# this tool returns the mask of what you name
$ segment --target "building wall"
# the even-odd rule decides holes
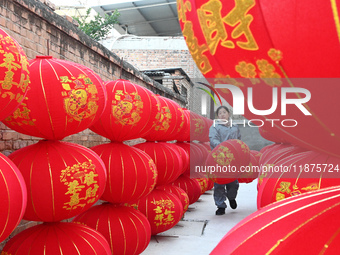
[[[198,84],[197,81],[206,82],[206,81],[194,62],[183,37],[147,37],[125,36],[115,41],[110,41],[106,42],[106,46],[110,48],[115,54],[134,65],[134,66],[140,70],[146,70],[164,68],[172,68],[179,67],[184,70],[194,84],[188,91],[188,103],[187,108],[201,115],[201,96],[206,93],[199,89],[199,87],[206,88],[203,86]],[[209,113],[210,111],[210,104],[208,104],[208,117],[210,117]]]

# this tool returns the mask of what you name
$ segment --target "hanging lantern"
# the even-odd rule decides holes
[[[143,252],[149,244],[151,236],[151,230],[149,221],[142,213],[130,207],[120,205],[116,205],[108,203],[104,203],[93,207],[74,218],[72,222],[83,224],[94,229],[103,235],[109,243],[113,254],[130,255],[139,254]]]
[[[340,185],[340,180],[338,177],[338,172],[340,169],[340,158],[333,157],[326,154],[322,154],[317,152],[309,151],[293,155],[285,158],[279,161],[273,166],[274,170],[271,171],[269,167],[266,169],[269,173],[263,181],[262,185],[260,185],[258,195],[258,207],[260,208],[274,202],[282,200],[288,197],[299,195],[306,192],[316,190],[327,187]],[[280,169],[280,171],[275,171],[275,169]]]
[[[340,197],[340,188],[337,186],[303,194],[299,196],[290,198],[270,205],[253,213],[242,220],[226,234],[211,253],[211,255],[228,254],[252,254],[256,255],[271,254],[324,254],[333,255],[337,254],[340,249],[339,229]]]
[[[87,67],[68,61],[57,59],[50,56],[38,56],[34,59],[29,61],[29,67],[31,84],[26,96],[19,108],[10,116],[3,121],[5,125],[16,131],[24,134],[52,140],[60,140],[67,136],[83,131],[97,121],[102,113],[106,102],[106,95],[101,78]]]
[[[105,187],[106,177],[105,165],[96,153],[89,149],[80,145],[65,142],[41,140],[37,143],[18,150],[8,156],[20,170],[27,185],[27,207],[23,218],[27,220],[49,222],[67,219],[75,216],[89,208],[98,201],[103,192]]]
[[[135,202],[130,203],[130,206],[132,206],[138,210],[146,216],[149,221],[151,228],[151,235],[155,235],[159,233],[163,232],[171,228],[177,224],[180,220],[183,214],[183,207],[179,199],[175,195],[165,191],[157,189],[154,189],[150,194],[142,198]]]
[[[11,37],[4,31],[0,29],[0,98],[0,121],[4,119],[8,116],[14,112],[14,111],[20,104],[24,98],[28,89],[28,86],[30,82],[29,76],[28,65],[28,61],[26,56],[23,50],[19,44]]]
[[[98,154],[105,164],[107,172],[107,179],[105,189],[101,199],[112,203],[123,203],[136,200],[150,193],[153,189],[156,183],[157,175],[157,171],[156,166],[150,156],[144,152],[136,148],[117,142],[113,142],[100,145],[90,148]]]
[[[25,210],[27,202],[27,191],[26,187],[25,182],[19,170],[13,162],[8,158],[0,153],[0,199],[1,203],[0,212],[0,242],[6,239],[17,226],[23,217]]]
[[[184,115],[183,111],[179,105],[174,101],[164,97],[158,96],[160,107],[160,118],[156,119],[154,122],[152,129],[146,136],[142,137],[149,141],[170,141],[175,139],[178,134],[184,126]]]
[[[163,190],[167,192],[171,193],[178,197],[179,201],[180,200],[183,207],[183,215],[188,210],[189,204],[189,198],[186,192],[182,189],[177,186],[176,186],[169,184],[165,184],[167,185],[158,186],[157,189]]]
[[[243,115],[249,120],[254,119],[274,136],[307,149],[317,151],[339,157],[340,137],[340,119],[334,119],[334,114],[326,114],[331,109],[340,109],[340,103],[335,97],[339,92],[338,80],[339,76],[338,68],[340,56],[339,43],[339,26],[338,22],[339,4],[336,0],[332,1],[283,1],[277,2],[268,0],[254,1],[184,0],[178,0],[178,11],[181,28],[189,50],[199,69],[212,85],[219,84],[232,84],[238,95],[244,95],[253,96],[254,108],[262,112],[250,111],[249,107],[245,107]],[[281,109],[277,109],[273,103],[277,99],[279,90],[292,101],[302,103],[304,111],[293,105],[289,105],[285,114]],[[216,92],[228,102],[233,104],[235,110],[236,92],[231,93],[227,88],[218,88]],[[251,95],[247,92],[252,89]]]
[[[178,187],[184,190],[187,194],[189,198],[189,204],[193,204],[194,203],[198,200],[201,195],[201,187],[199,183],[196,179],[192,179],[185,175],[181,175],[180,177],[175,180],[172,184],[173,185]]]
[[[249,165],[250,156],[250,151],[248,146],[242,141],[238,139],[231,139],[221,143],[212,150],[208,157],[206,161],[206,168],[214,169],[215,170],[206,171],[208,177],[212,178],[214,182],[221,184],[226,184],[231,182],[239,178],[241,173],[241,168]]]
[[[111,254],[110,246],[104,237],[100,233],[89,227],[79,224],[64,222],[54,222],[52,223],[44,223],[29,228],[16,235],[8,241],[2,251],[3,254],[27,254],[44,255],[42,254],[57,255],[63,254],[72,255],[77,255],[81,254],[96,255],[100,254],[107,255]]]
[[[108,102],[103,113],[98,122],[93,125],[90,129],[98,134],[107,138],[113,141],[124,141],[142,137],[146,135],[152,128],[153,123],[155,120],[160,118],[159,102],[155,94],[143,87],[126,80],[120,80],[106,82],[105,87],[107,92]]]
[[[158,173],[157,181],[157,185],[162,185],[173,182],[175,180],[176,180],[181,173],[182,172],[183,164],[179,154],[172,148],[172,146],[167,143],[163,142],[147,142],[143,143],[137,144],[133,146],[143,151],[149,155],[153,160],[156,166]]]

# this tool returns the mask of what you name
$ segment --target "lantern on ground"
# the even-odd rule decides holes
[[[170,193],[159,189],[154,189],[150,194],[134,202],[131,202],[130,205],[138,210],[146,216],[149,221],[151,228],[151,234],[154,235],[165,231],[171,228],[177,224],[180,220],[183,214],[183,207],[181,202],[176,195]]]
[[[252,254],[256,255],[269,254],[337,254],[340,248],[339,231],[339,221],[340,205],[339,201],[340,195],[340,188],[337,186],[307,193],[278,202],[270,205],[253,213],[242,220],[227,233],[211,253],[212,255],[225,254]]]
[[[68,61],[57,59],[50,56],[38,56],[34,59],[29,61],[30,81],[31,79],[30,89],[19,108],[11,115],[3,121],[5,125],[16,131],[24,134],[52,140],[60,140],[67,136],[77,133],[86,129],[98,120],[104,109],[106,102],[106,95],[101,78],[87,67]]]
[[[57,255],[61,254],[74,255],[85,254],[92,255],[96,255],[100,254],[107,255],[111,254],[110,246],[104,237],[100,233],[89,227],[79,224],[64,222],[54,222],[52,223],[44,223],[29,228],[16,235],[8,241],[2,251],[3,254],[42,254]]]
[[[8,158],[0,153],[0,198],[1,202],[0,213],[0,242],[6,239],[17,226],[23,217],[25,210],[27,202],[27,192],[25,182],[19,170],[15,164]]]
[[[116,205],[108,203],[104,203],[93,207],[74,218],[72,222],[83,224],[94,229],[103,235],[109,243],[113,254],[132,255],[142,253],[149,244],[151,236],[151,228],[148,219],[140,212],[133,208],[120,205]]]
[[[159,102],[155,94],[143,87],[126,80],[119,79],[115,81],[109,81],[105,83],[105,87],[107,94],[108,102],[101,117],[98,122],[91,126],[90,129],[98,134],[107,138],[113,141],[123,141],[142,137],[148,133],[151,129],[154,121],[160,117],[159,110]]]
[[[201,195],[201,187],[199,183],[196,179],[192,179],[189,177],[185,175],[182,175],[171,184],[184,190],[187,194],[189,198],[189,204],[193,204],[194,203],[198,200]]]
[[[28,86],[30,82],[29,76],[28,65],[28,61],[26,56],[23,50],[19,44],[11,37],[4,31],[0,28],[0,85],[0,121],[4,119],[8,116],[14,112],[14,111],[20,104],[24,98],[28,89]]]
[[[105,189],[101,199],[112,203],[122,203],[136,200],[150,193],[153,189],[156,183],[157,177],[157,171],[156,166],[150,156],[141,150],[118,142],[113,142],[100,145],[90,148],[95,152],[96,152],[103,161],[106,167],[107,173],[107,179]]]
[[[330,156],[326,154],[322,154],[318,152],[311,151],[307,151],[287,157],[279,161],[273,166],[274,170],[267,169],[269,173],[264,180],[258,191],[258,208],[260,208],[274,202],[278,201],[310,191],[317,190],[322,188],[340,185],[340,180],[338,177],[338,172],[340,169],[340,158]],[[280,169],[279,171],[275,171],[275,169]]]
[[[169,184],[165,184],[167,185],[158,186],[157,189],[163,190],[173,194],[177,196],[181,202],[183,207],[183,215],[188,210],[189,204],[189,198],[186,192],[182,189],[177,186],[176,186]]]
[[[91,150],[81,145],[57,141],[50,141],[42,140],[35,144],[19,149],[8,156],[20,170],[27,185],[27,207],[23,218],[27,220],[50,222],[63,220],[73,217],[86,210],[99,200],[104,190],[106,181],[106,176],[105,165],[97,154]]]

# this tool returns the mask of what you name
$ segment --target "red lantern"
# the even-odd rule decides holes
[[[337,67],[339,63],[340,52],[339,48],[338,1],[280,1],[280,3],[268,0],[252,1],[178,0],[178,7],[179,19],[183,34],[193,58],[201,72],[213,84],[231,84],[239,91],[238,95],[248,95],[248,101],[251,96],[248,90],[252,89],[254,108],[261,111],[270,109],[275,99],[275,89],[281,91],[283,96],[287,92],[289,100],[296,102],[303,102],[304,112],[300,108],[290,104],[286,110],[275,107],[266,113],[251,111],[247,106],[243,114],[248,120],[255,119],[262,121],[263,129],[268,131],[274,136],[302,147],[340,157],[340,139],[339,119],[335,120],[329,109],[339,109],[340,103],[334,98],[339,92],[338,80],[328,78],[339,77]],[[227,89],[220,88],[216,91],[230,103],[235,103],[232,93]]]
[[[197,173],[197,168],[203,165],[204,163],[204,155],[202,150],[200,147],[196,146],[194,142],[186,143],[185,143],[180,142],[175,144],[177,145],[185,150],[189,157],[189,162],[188,166],[184,172],[185,175],[198,178],[203,176],[198,172]]]
[[[177,136],[184,126],[184,114],[182,108],[174,101],[161,96],[157,96],[160,104],[160,117],[154,121],[153,127],[151,131],[147,135],[142,137],[149,141],[168,141],[176,139]]]
[[[254,179],[258,178],[260,170],[259,162],[260,156],[261,158],[262,153],[259,152],[254,150],[250,150],[250,159],[249,168],[245,170],[247,171],[241,172],[239,179],[238,177],[239,184],[240,183],[249,183],[253,181]]]
[[[163,142],[157,142],[159,143],[151,142],[146,142],[144,143],[137,144],[133,146],[147,153],[153,160],[155,162],[158,173],[157,181],[157,185],[163,185],[172,182],[178,178],[182,171],[183,165],[182,161],[179,154],[172,148],[172,146],[167,143]]]
[[[19,106],[23,99],[27,91],[30,81],[29,79],[28,62],[27,58],[23,50],[17,42],[12,38],[4,31],[0,28],[0,85],[1,83],[0,90],[0,121],[4,119],[8,116],[13,113],[15,109]]]
[[[201,194],[203,194],[207,191],[208,187],[208,180],[210,179],[206,178],[195,178],[198,182],[200,185],[201,190]]]
[[[250,155],[250,151],[248,146],[242,141],[238,139],[231,139],[221,143],[212,150],[208,157],[206,161],[206,173],[208,177],[212,178],[214,182],[221,184],[229,183],[239,178],[243,168],[249,165]]]
[[[269,167],[265,170],[269,172],[259,189],[258,196],[258,207],[260,208],[273,202],[282,200],[288,197],[299,195],[302,193],[327,187],[340,185],[340,180],[338,177],[338,173],[340,170],[340,158],[332,157],[326,154],[321,154],[317,152],[309,151],[293,155],[285,158],[277,162],[273,167],[282,170],[277,171],[273,170],[271,171]]]
[[[53,58],[50,56],[37,56],[37,58],[29,61],[29,67],[31,84],[26,96],[19,108],[10,116],[4,122],[5,125],[18,132],[29,135],[54,140],[60,140],[67,136],[74,134],[86,129],[98,120],[103,111],[106,101],[106,95],[101,78],[91,70],[84,66],[68,61]]]
[[[77,255],[81,254],[96,255],[100,254],[107,255],[111,254],[110,246],[104,237],[98,232],[89,227],[79,224],[64,222],[54,222],[52,223],[44,223],[29,228],[21,232],[8,241],[2,251],[3,254],[32,254],[41,255],[45,254],[54,255],[64,254],[71,255]]]
[[[208,126],[208,122],[205,121],[205,118],[194,112],[190,111],[190,141],[194,141],[194,140],[198,141],[203,142],[209,141],[209,130],[210,126]]]
[[[90,129],[98,134],[107,138],[113,141],[123,141],[142,137],[146,135],[152,128],[154,120],[160,118],[159,109],[159,102],[155,94],[143,87],[126,80],[120,80],[106,82],[105,87],[107,92],[108,102],[103,113],[98,122],[93,125]]]
[[[157,189],[163,190],[167,192],[171,193],[178,197],[181,202],[181,203],[183,207],[183,215],[188,210],[189,204],[189,198],[187,193],[182,189],[176,186],[169,184],[165,184],[167,185],[158,186]]]
[[[37,143],[18,150],[8,156],[16,165],[22,174],[27,185],[28,195],[27,207],[24,215],[24,219],[28,220],[50,222],[71,218],[89,208],[99,199],[103,192],[105,187],[106,177],[105,165],[96,153],[89,149],[80,145],[65,142],[41,140]]]
[[[0,216],[0,242],[7,238],[11,233],[17,226],[23,217],[25,210],[27,202],[27,192],[25,182],[19,170],[13,162],[5,156],[0,153],[0,195],[1,199]]]
[[[212,252],[211,255],[228,254],[252,254],[256,255],[269,254],[326,254],[333,255],[337,254],[340,249],[339,231],[340,195],[340,188],[337,186],[303,194],[299,196],[287,199],[270,205],[253,213],[241,221],[226,234]]]
[[[151,236],[151,228],[148,219],[140,212],[130,207],[126,207],[121,205],[114,205],[109,203],[105,203],[93,207],[74,218],[72,222],[83,224],[92,228],[102,234],[110,245],[113,254],[132,255],[142,253],[149,244]]]
[[[179,199],[175,195],[165,191],[157,189],[154,189],[150,194],[133,203],[130,203],[130,205],[136,208],[146,216],[149,221],[151,228],[151,234],[154,235],[165,231],[171,228],[177,224],[180,220],[183,214],[183,207]]]
[[[177,142],[181,142],[190,141],[190,124],[191,126],[190,119],[190,111],[184,108],[182,108],[184,115],[184,123],[183,127],[182,132],[178,133],[176,138]]]
[[[167,144],[171,146],[171,148],[178,152],[179,155],[181,159],[183,167],[181,173],[184,173],[189,167],[190,162],[188,153],[187,153],[185,149],[184,149],[176,143],[169,143]]]
[[[201,187],[199,183],[196,179],[192,179],[185,175],[182,175],[171,184],[184,190],[187,194],[189,198],[189,204],[193,204],[194,203],[198,200],[201,195]]]
[[[107,180],[105,189],[101,199],[113,203],[122,203],[136,200],[150,193],[153,189],[156,183],[157,175],[157,171],[156,166],[150,156],[138,149],[121,143],[112,143],[114,142],[100,145],[90,148],[98,154],[105,164],[107,171]]]

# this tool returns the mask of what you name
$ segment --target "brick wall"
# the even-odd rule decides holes
[[[72,61],[86,66],[99,74],[103,81],[114,80],[120,77],[145,87],[156,93],[174,100],[182,106],[186,105],[186,99],[174,93],[160,84],[152,80],[140,72],[130,63],[126,61],[121,61],[120,57],[110,51],[100,44],[94,41],[77,28],[71,19],[66,19],[54,13],[53,10],[54,6],[47,0],[0,0],[0,28],[7,33],[20,44],[29,59],[33,59],[38,55],[50,55],[56,58]],[[20,134],[8,128],[0,121],[0,152],[7,155],[16,150],[35,143],[41,139],[30,136]],[[65,140],[83,145],[89,147],[108,142],[105,138],[99,136],[88,129],[80,133],[65,138]],[[32,222],[22,221],[18,227],[11,236],[28,227],[38,223]],[[132,144],[139,142],[138,140],[126,142]],[[6,242],[5,241],[0,244],[0,250]],[[48,51],[47,42],[49,42],[49,54]]]

